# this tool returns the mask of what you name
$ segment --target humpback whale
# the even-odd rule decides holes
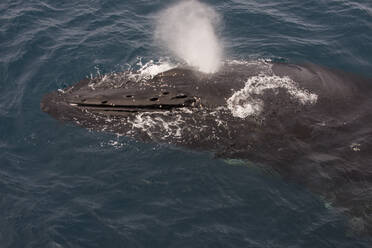
[[[267,61],[256,61],[252,62],[227,62],[217,73],[205,74],[186,67],[177,67],[160,73],[152,77],[143,77],[132,72],[113,73],[83,80],[72,86],[46,94],[41,101],[41,109],[56,119],[94,130],[112,132],[134,138],[144,142],[158,142],[181,146],[190,149],[213,152],[216,157],[246,159],[272,168],[282,176],[306,186],[313,192],[322,196],[332,206],[346,215],[354,232],[372,234],[372,80],[334,69],[308,63],[302,64],[278,63]]]

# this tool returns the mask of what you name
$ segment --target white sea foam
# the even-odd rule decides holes
[[[152,137],[150,130],[151,128],[155,127],[156,123],[151,117],[151,116],[144,114],[146,113],[141,113],[136,115],[134,120],[132,121],[128,120],[128,122],[132,124],[132,128],[140,129],[141,130],[148,133],[150,137],[151,135]]]
[[[275,75],[271,76],[263,75],[255,76],[248,79],[246,83],[244,88],[234,93],[227,101],[227,107],[231,112],[234,117],[245,118],[249,116],[257,116],[263,111],[264,103],[258,96],[261,95],[267,90],[275,90],[279,88],[286,89],[288,93],[292,98],[296,100],[301,104],[316,104],[318,96],[304,89],[300,89],[297,83],[288,77],[280,77]]]
[[[168,60],[164,59],[160,59],[160,60],[156,62],[152,60],[151,60],[144,64],[143,65],[141,60],[136,64],[140,66],[140,69],[136,72],[140,74],[142,78],[147,78],[145,79],[152,78],[162,72],[167,71],[173,68],[177,67],[177,64],[173,63]]]
[[[222,47],[215,32],[215,28],[219,23],[220,17],[211,7],[196,0],[185,0],[163,11],[159,14],[155,32],[155,38],[161,45],[165,47],[178,57],[183,60],[191,66],[197,68],[201,71],[207,73],[212,73],[217,71],[220,66],[222,55]]]
[[[142,62],[142,57],[137,58],[136,66],[134,66],[127,64],[128,69],[126,71],[117,73],[118,72],[114,72],[102,76],[97,72],[98,76],[98,80],[93,80],[87,85],[93,90],[103,85],[110,85],[111,87],[118,88],[122,87],[128,79],[135,81],[148,80],[152,79],[153,77],[162,72],[169,70],[178,66],[179,64],[171,62],[168,58],[161,58],[155,61],[154,60],[150,60],[145,63]],[[90,79],[95,79],[92,74]],[[64,93],[62,90],[59,92]]]
[[[132,125],[132,129],[139,129],[144,132],[146,132],[151,138],[154,132],[158,133],[158,132],[162,133],[161,139],[165,139],[169,137],[176,138],[181,138],[182,132],[182,123],[184,123],[182,116],[178,114],[172,116],[168,116],[168,112],[147,112],[137,114],[133,120],[127,120]]]
[[[271,69],[271,60],[269,59],[265,59],[247,60],[229,59],[224,62],[225,63],[229,65],[265,65],[269,66],[269,64]]]

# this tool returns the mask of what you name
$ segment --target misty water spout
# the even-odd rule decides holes
[[[219,68],[222,57],[222,47],[215,32],[215,29],[219,23],[220,18],[213,8],[207,5],[194,0],[188,0],[177,4],[163,11],[159,15],[155,32],[155,39],[168,49],[175,55],[190,65],[197,68],[202,72],[211,73],[216,72]]]

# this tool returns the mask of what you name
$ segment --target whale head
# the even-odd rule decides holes
[[[241,157],[257,156],[256,150],[269,151],[276,150],[275,154],[287,154],[297,142],[302,143],[313,136],[322,124],[342,125],[350,119],[347,113],[358,111],[364,100],[366,91],[357,90],[357,84],[350,83],[350,79],[322,67],[311,65],[303,66],[257,61],[259,62],[235,63],[226,64],[218,73],[208,74],[195,71],[191,68],[174,68],[149,78],[126,72],[84,79],[72,86],[45,95],[41,103],[42,110],[59,120],[73,122],[86,128],[112,132],[122,135],[130,136],[143,141],[153,141],[180,145],[196,149],[209,150],[224,156]]]
[[[41,102],[41,109],[60,121],[69,122],[93,130],[112,132],[146,142],[166,143],[194,150],[212,152],[218,157],[247,159],[271,167],[281,175],[304,185],[314,192],[320,194],[334,206],[338,207],[350,217],[351,226],[358,222],[360,232],[372,234],[371,194],[372,184],[372,113],[371,80],[334,70],[311,64],[297,65],[259,61],[260,62],[232,63],[225,65],[218,73],[208,74],[195,71],[191,68],[174,68],[151,77],[143,77],[132,72],[114,73],[94,78],[87,78],[70,87],[52,92],[44,96]]]

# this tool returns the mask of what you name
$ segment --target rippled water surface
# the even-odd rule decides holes
[[[353,234],[344,216],[329,206],[325,200],[300,185],[283,179],[275,173],[263,170],[244,161],[218,159],[212,154],[204,152],[193,152],[162,144],[144,144],[125,137],[118,137],[112,134],[93,132],[71,125],[62,124],[40,110],[40,99],[46,93],[72,84],[87,76],[123,70],[136,66],[139,61],[146,62],[169,56],[167,52],[159,48],[153,40],[154,21],[158,12],[175,1],[151,1],[147,0],[127,1],[118,0],[100,1],[14,1],[2,0],[0,6],[0,247],[371,247],[372,238]],[[205,1],[221,14],[222,20],[218,33],[222,38],[227,58],[240,60],[268,58],[281,61],[310,62],[344,70],[372,78],[372,4],[370,0],[250,1],[229,1]]]

